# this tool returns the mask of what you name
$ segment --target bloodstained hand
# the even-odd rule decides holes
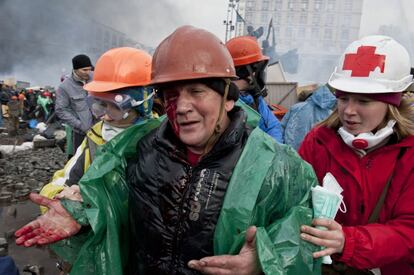
[[[30,199],[35,203],[47,207],[49,210],[44,214],[40,216],[33,221],[24,226],[15,232],[16,240],[16,245],[24,245],[26,248],[34,245],[44,245],[56,242],[63,239],[70,237],[78,233],[81,227],[64,208],[59,200],[48,198],[31,192]]]

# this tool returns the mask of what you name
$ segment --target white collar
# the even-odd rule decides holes
[[[122,132],[125,128],[116,127],[104,122],[103,121],[102,132],[102,138],[107,142],[109,141],[118,134]]]

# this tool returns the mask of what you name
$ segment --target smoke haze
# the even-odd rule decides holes
[[[128,37],[153,49],[165,37],[180,25],[189,24],[208,29],[224,40],[224,30],[223,21],[226,17],[228,0],[158,0],[154,1],[142,0],[90,0],[86,1],[78,0],[0,0],[0,9],[2,13],[0,20],[0,79],[8,77],[14,77],[18,80],[29,81],[33,85],[58,84],[60,76],[71,72],[71,58],[75,55],[81,53],[87,53],[91,46],[92,24],[101,24],[123,33]],[[409,16],[408,12],[414,10],[414,1],[410,0],[364,0],[363,14],[361,20],[360,36],[378,33],[389,35],[401,42],[409,51],[413,61],[414,55],[413,35],[414,31],[414,17]],[[300,81],[301,76],[290,76],[290,81]],[[319,68],[309,68],[301,71],[317,72]],[[91,56],[92,62],[95,63],[98,56]]]
[[[160,0],[148,2],[143,0],[127,1],[129,0],[107,1],[91,0],[87,1],[75,0],[62,0],[58,1],[42,0],[1,0],[0,7],[2,14],[0,21],[0,50],[1,54],[0,67],[0,79],[12,76],[18,80],[29,81],[33,85],[41,85],[48,84],[57,85],[61,75],[71,73],[71,58],[75,55],[81,53],[87,53],[92,44],[91,33],[90,29],[94,22],[105,25],[123,33],[129,38],[149,46],[154,46],[180,23],[178,11],[169,1]],[[90,56],[94,64],[97,57]]]

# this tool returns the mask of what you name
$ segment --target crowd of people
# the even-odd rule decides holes
[[[281,123],[272,113],[266,103],[265,71],[269,57],[264,56],[255,37],[245,36],[233,38],[225,44],[210,32],[190,26],[184,26],[175,30],[158,45],[153,56],[141,50],[126,47],[109,50],[98,59],[95,68],[86,55],[73,57],[73,73],[61,83],[56,95],[56,114],[73,129],[73,155],[39,194],[30,194],[31,200],[41,206],[43,214],[16,232],[16,243],[27,247],[49,244],[65,263],[63,273],[78,274],[394,274],[414,274],[414,118],[413,99],[407,93],[413,83],[409,54],[406,49],[390,37],[375,35],[356,40],[346,48],[326,85],[321,86],[305,101],[292,106]],[[346,210],[333,217],[314,217],[312,191],[329,173],[339,182]],[[152,111],[155,96],[161,101],[167,115],[158,117]],[[333,263],[321,263],[324,256],[331,256]],[[326,200],[324,208],[339,208]]]
[[[19,126],[19,122],[28,122],[32,120],[38,122],[46,122],[53,117],[55,101],[55,92],[44,88],[36,87],[36,89],[29,88],[21,89],[19,92],[15,87],[4,84],[0,84],[0,127],[6,128],[5,118],[11,121],[12,129],[10,132],[14,134],[17,132]]]

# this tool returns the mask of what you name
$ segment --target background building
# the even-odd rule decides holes
[[[326,82],[335,65],[338,57],[348,44],[354,40],[358,39],[363,4],[363,0],[238,0],[240,1],[231,0],[228,2],[234,6],[236,16],[234,20],[234,30],[228,34],[228,38],[248,33],[248,26],[259,34],[259,42],[267,39],[271,46],[274,39],[276,51],[279,55],[293,49],[297,49],[299,63],[296,74],[288,75],[289,80],[303,82]],[[286,68],[289,64],[282,60],[282,65]]]

